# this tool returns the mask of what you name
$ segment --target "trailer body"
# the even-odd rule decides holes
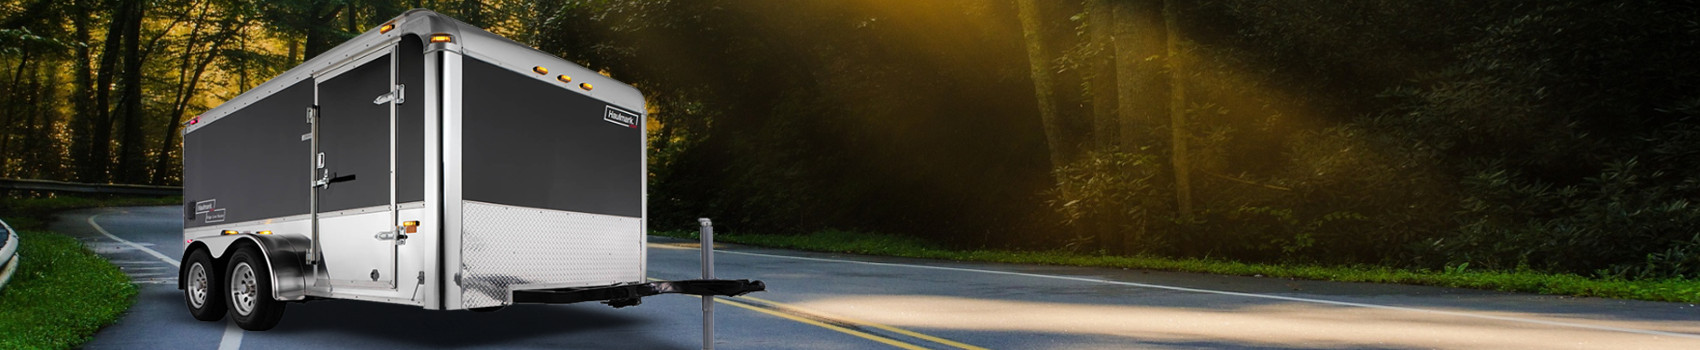
[[[194,280],[188,263],[197,251],[210,255],[208,267],[230,268],[233,251],[253,249],[263,256],[269,290],[260,291],[278,302],[315,298],[357,299],[447,310],[496,308],[514,303],[514,291],[570,291],[646,284],[646,106],[639,90],[593,71],[428,10],[412,10],[308,61],[191,120],[183,131],[185,277],[178,285],[192,292],[223,275]]]

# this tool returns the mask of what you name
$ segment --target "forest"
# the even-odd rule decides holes
[[[1700,67],[1700,4],[1635,1],[1151,0],[686,0],[394,1],[368,0],[0,0],[0,178],[171,185],[180,183],[181,122],[411,8],[430,8],[632,84],[645,93],[649,103],[651,225],[657,229],[688,229],[698,217],[713,217],[723,231],[778,234],[839,230],[915,237],[951,247],[1039,250],[1308,264],[1525,270],[1625,279],[1695,278],[1700,272]]]

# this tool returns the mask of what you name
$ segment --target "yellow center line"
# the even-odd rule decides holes
[[[827,329],[832,330],[904,349],[915,350],[929,350],[920,346],[843,327],[783,313],[735,302],[731,302],[716,298],[717,302],[742,308],[778,317]]]
[[[806,309],[782,303],[748,296],[741,296],[737,298],[747,299],[782,307],[798,312],[812,314],[818,317],[867,326],[925,340],[966,350],[989,350],[989,349],[924,334],[886,325],[829,314],[813,310]]]
[[[750,300],[787,310],[794,313],[807,314],[818,318],[832,320],[838,322],[871,327],[965,350],[989,350],[989,349],[886,325],[859,320],[845,318],[774,301],[747,296],[735,297]],[[715,298],[717,302],[763,313],[848,334],[905,349],[927,349],[920,346],[885,337],[786,313],[772,310],[733,299]],[[652,281],[667,281],[662,279],[648,278]]]

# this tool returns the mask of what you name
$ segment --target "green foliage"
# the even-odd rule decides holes
[[[1163,191],[1159,178],[1161,165],[1149,149],[1143,148],[1127,152],[1114,149],[1090,152],[1080,160],[1055,171],[1058,187],[1048,192],[1054,198],[1048,202],[1066,224],[1084,234],[1069,245],[1072,250],[1087,250],[1098,249],[1119,252],[1151,251],[1164,246],[1163,237],[1145,234],[1153,220],[1166,211],[1159,208],[1173,192]]]
[[[15,349],[37,349],[72,348],[89,339],[101,327],[116,321],[134,301],[136,288],[118,268],[86,249],[76,239],[45,231],[20,230],[19,234],[21,266],[0,295],[0,330],[0,348]]]

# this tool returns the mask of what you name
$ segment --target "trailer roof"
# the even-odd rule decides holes
[[[379,28],[373,28],[201,114],[197,123],[184,127],[183,133],[187,134],[299,82],[358,58],[375,46],[380,46],[412,33],[425,43],[425,52],[447,51],[460,53],[544,81],[559,85],[565,89],[590,96],[616,106],[641,113],[647,113],[643,96],[636,88],[564,59],[503,37],[445,15],[425,9],[412,9],[389,21],[396,28],[382,33]],[[452,35],[453,43],[429,43],[431,35],[440,33]],[[558,82],[553,76],[560,74],[572,77],[572,83]],[[540,66],[547,68],[552,74],[533,74],[532,68]],[[581,83],[593,84],[594,89],[587,91],[576,87]]]

